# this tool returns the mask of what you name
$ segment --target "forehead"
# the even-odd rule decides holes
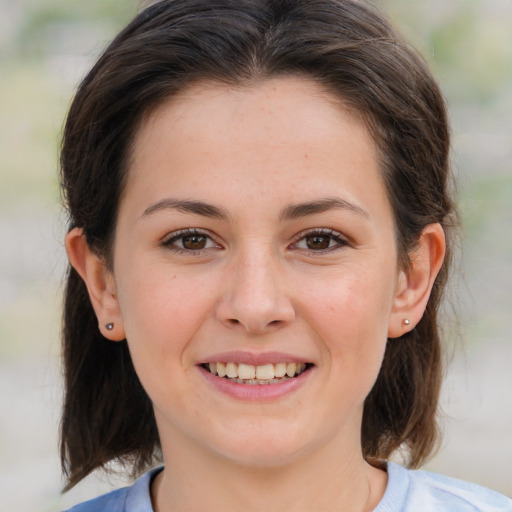
[[[175,96],[156,107],[143,121],[137,131],[132,149],[132,160],[140,160],[147,156],[144,148],[161,143],[169,147],[187,142],[191,148],[201,142],[202,151],[209,149],[205,142],[210,142],[216,147],[227,138],[234,145],[248,142],[253,145],[301,145],[306,149],[315,145],[325,147],[326,152],[336,149],[328,143],[341,137],[342,127],[359,134],[360,147],[376,158],[377,152],[360,114],[349,108],[342,98],[337,97],[312,79],[297,76],[269,79],[244,85],[227,85],[213,82],[199,82],[188,87]]]
[[[295,77],[271,79],[245,86],[230,86],[208,83],[195,84],[159,106],[141,125],[134,141],[127,188],[136,186],[147,195],[158,193],[157,181],[161,190],[178,191],[185,196],[195,197],[204,192],[210,193],[212,189],[204,184],[234,190],[234,183],[240,183],[239,194],[252,190],[267,191],[286,190],[290,200],[300,201],[305,198],[292,196],[307,193],[323,197],[332,196],[329,189],[335,186],[348,192],[365,186],[365,180],[381,182],[376,148],[363,122],[338,99],[312,80]]]
[[[258,137],[257,127],[264,128],[264,136],[269,128],[278,129],[287,126],[294,128],[294,136],[299,135],[298,131],[310,138],[325,135],[325,123],[327,119],[336,122],[341,116],[345,119],[349,119],[364,129],[363,116],[349,105],[342,97],[336,95],[310,77],[296,75],[285,76],[252,81],[242,84],[227,84],[209,81],[201,81],[193,83],[152,110],[144,119],[137,132],[136,141],[144,140],[144,133],[156,126],[166,123],[172,124],[172,117],[182,134],[197,133],[199,123],[204,133],[211,127],[219,137],[226,131],[218,131],[220,126],[231,127],[249,125],[251,138]]]

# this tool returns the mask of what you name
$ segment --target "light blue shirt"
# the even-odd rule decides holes
[[[396,464],[388,462],[388,483],[386,491],[375,512],[512,512],[512,500],[496,492],[477,485],[423,471],[414,471],[408,470]],[[132,486],[117,490],[71,508],[68,512],[154,512],[151,504],[150,487],[152,479],[162,468],[158,468],[150,471],[136,481]]]

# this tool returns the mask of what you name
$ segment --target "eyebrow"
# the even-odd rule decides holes
[[[359,206],[344,199],[337,197],[329,197],[313,201],[290,205],[283,210],[280,217],[281,220],[291,220],[325,212],[331,210],[341,209],[342,210],[347,210],[369,219],[370,217],[369,213]]]
[[[291,220],[338,209],[349,211],[370,219],[369,213],[357,205],[339,197],[329,197],[313,201],[289,205],[283,209],[280,216],[280,220]],[[170,209],[216,219],[225,220],[229,219],[228,213],[224,210],[216,206],[201,201],[187,200],[180,200],[169,198],[164,198],[146,209],[140,217],[143,218],[157,212]]]
[[[217,207],[200,201],[186,200],[177,200],[169,198],[165,198],[152,205],[145,210],[140,218],[143,218],[156,212],[168,209],[171,209],[186,213],[190,213],[202,216],[224,220],[228,220],[228,214],[222,209]]]

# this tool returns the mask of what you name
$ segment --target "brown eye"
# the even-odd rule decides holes
[[[184,249],[191,250],[201,250],[205,248],[207,244],[207,237],[202,235],[189,235],[182,237],[182,245]]]
[[[191,254],[196,253],[201,253],[201,251],[216,248],[220,248],[212,239],[211,237],[204,233],[188,229],[177,232],[172,236],[162,242],[163,246],[171,250],[178,252],[187,252]]]
[[[326,253],[337,249],[341,249],[348,245],[348,243],[340,233],[329,229],[320,229],[316,230],[313,230],[307,233],[303,234],[303,236],[292,245],[293,248],[303,250],[320,253]]]
[[[323,236],[316,235],[313,235],[305,237],[306,244],[308,249],[313,250],[324,250],[329,248],[331,243],[331,236],[321,235]]]

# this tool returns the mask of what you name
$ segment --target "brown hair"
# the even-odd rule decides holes
[[[306,76],[322,85],[362,117],[379,148],[381,167],[394,214],[400,263],[407,266],[408,256],[426,225],[438,222],[446,229],[449,255],[454,208],[449,192],[449,133],[443,96],[423,61],[399,36],[380,14],[359,0],[162,0],[140,13],[112,42],[80,85],[67,117],[61,155],[61,175],[64,200],[70,214],[70,228],[82,227],[88,244],[109,263],[119,201],[124,185],[131,145],[140,121],[164,101],[193,83],[204,80],[240,85],[286,74]],[[65,391],[61,429],[61,460],[70,488],[95,469],[115,460],[131,465],[135,474],[145,469],[159,453],[159,439],[150,399],[143,389],[133,368],[126,342],[112,343],[102,336],[84,284],[73,268],[69,268],[65,297],[63,336]],[[395,341],[390,339],[378,379],[365,403],[362,430],[362,451],[369,462],[387,458],[396,450],[406,448],[409,466],[419,466],[432,451],[438,438],[436,412],[442,374],[440,339],[437,315],[448,272],[448,259],[437,278],[424,316],[415,329]]]

